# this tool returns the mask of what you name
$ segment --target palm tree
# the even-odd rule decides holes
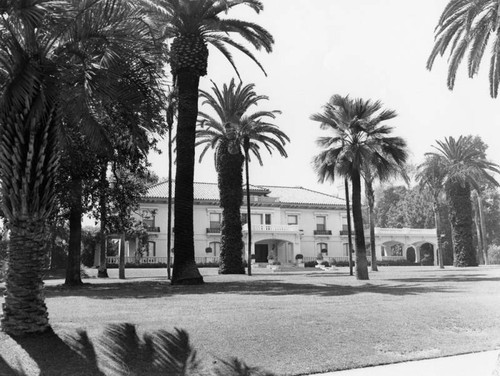
[[[444,167],[442,163],[442,158],[434,155],[427,155],[423,163],[418,166],[416,178],[420,188],[429,191],[433,199],[433,209],[435,221],[436,231],[437,246],[439,254],[439,267],[444,269],[444,257],[443,253],[444,249],[441,245],[441,236],[442,230],[440,218],[440,213],[441,195],[444,193],[443,188],[445,173]]]
[[[6,294],[2,326],[5,331],[12,334],[43,332],[49,329],[48,316],[43,297],[42,267],[45,248],[43,242],[46,225],[55,208],[55,184],[62,147],[64,126],[99,137],[93,130],[98,129],[94,115],[99,101],[92,100],[96,92],[111,93],[112,86],[120,86],[117,91],[129,99],[134,98],[136,104],[142,89],[132,92],[122,90],[132,87],[131,82],[139,82],[145,72],[139,70],[135,56],[140,56],[143,62],[147,60],[140,52],[151,48],[133,42],[136,29],[131,22],[118,28],[117,21],[127,12],[136,25],[142,25],[141,36],[145,37],[146,24],[139,21],[137,12],[127,5],[110,0],[57,2],[32,0],[20,2],[1,1],[0,42],[0,99],[1,103],[0,122],[2,133],[0,144],[0,172],[2,184],[3,207],[11,232]],[[115,39],[85,32],[81,28],[90,23],[97,25],[107,24],[109,29],[115,28]],[[112,80],[117,72],[123,73],[122,67],[132,67],[121,81]],[[121,103],[120,96],[111,96],[105,104],[111,107]],[[120,51],[130,50],[129,55],[111,53],[110,45],[120,46]],[[106,88],[95,86],[94,77],[107,82]],[[80,185],[74,184],[76,196],[81,196]],[[128,37],[124,44],[118,39],[119,34]],[[80,201],[74,208],[76,213],[82,209]],[[79,278],[79,253],[75,256]],[[81,216],[75,215],[73,222],[81,221]],[[98,67],[111,68],[106,73]],[[95,61],[85,60],[91,54]],[[82,74],[82,66],[87,68],[86,74]]]
[[[70,229],[68,262],[65,285],[81,285],[80,262],[81,224],[83,210],[82,201],[84,182],[94,163],[81,163],[88,157],[94,160],[97,155],[103,159],[111,161],[119,148],[125,144],[130,146],[130,154],[146,156],[148,147],[147,132],[154,132],[156,124],[154,118],[159,110],[161,96],[160,91],[158,63],[161,57],[161,46],[146,23],[140,9],[134,9],[125,1],[98,0],[70,0],[75,10],[86,15],[69,24],[62,37],[58,52],[62,75],[61,87],[63,92],[61,105],[64,115],[63,149],[68,161],[70,205],[69,215]]]
[[[61,31],[55,21],[56,14],[63,18],[66,14],[62,6],[55,5],[49,12],[50,2],[31,1],[25,2],[2,1],[0,8],[2,15],[0,22],[0,127],[1,131],[0,152],[0,169],[3,211],[8,222],[10,234],[5,300],[1,322],[3,331],[14,335],[45,332],[50,329],[48,314],[43,295],[42,267],[45,254],[45,222],[55,209],[54,183],[58,164],[57,128],[59,114],[57,104],[57,73],[54,61],[54,49],[50,48],[52,41],[50,36]],[[53,32],[46,29],[49,24]]]
[[[175,261],[173,269],[172,284],[199,284],[204,282],[196,266],[194,259],[193,224],[193,186],[195,155],[195,137],[198,112],[199,78],[207,74],[208,51],[207,43],[223,54],[238,73],[232,57],[227,47],[231,46],[247,55],[263,70],[261,65],[249,49],[231,37],[238,35],[248,42],[256,49],[264,48],[267,52],[271,52],[274,41],[270,33],[257,24],[237,19],[221,18],[220,15],[239,5],[246,5],[258,13],[263,9],[263,4],[257,0],[140,0],[144,4],[149,5],[165,26],[165,32],[172,37],[170,64],[178,95],[178,117],[176,146],[177,154],[174,219],[175,235],[174,247],[175,251]]]
[[[200,127],[197,133],[197,145],[206,144],[200,156],[200,162],[208,150],[214,148],[216,169],[218,173],[218,183],[220,194],[220,204],[223,210],[223,221],[221,231],[221,248],[219,273],[224,274],[235,274],[244,273],[242,261],[242,251],[243,247],[240,209],[243,197],[243,180],[242,176],[244,156],[250,151],[262,165],[260,150],[262,144],[270,153],[274,149],[278,151],[281,156],[287,156],[284,146],[289,139],[278,127],[270,123],[265,119],[274,119],[278,111],[258,111],[247,115],[249,109],[253,106],[257,106],[261,100],[268,100],[267,96],[255,94],[253,84],[244,85],[240,82],[237,86],[233,78],[228,85],[223,85],[222,90],[215,84],[212,89],[213,95],[202,90],[199,95],[204,99],[203,104],[208,106],[215,112],[216,118],[204,112],[200,112]]]
[[[438,55],[444,55],[448,50],[449,58],[449,65],[447,83],[449,90],[453,89],[458,69],[463,59],[468,53],[467,62],[468,74],[471,79],[477,74],[488,42],[492,44],[489,75],[490,87],[490,93],[491,97],[497,97],[500,78],[500,35],[499,0],[479,0],[475,1],[465,0],[451,0],[445,8],[436,26],[435,43],[427,62],[427,68],[431,70],[435,59]]]
[[[347,177],[352,181],[352,206],[356,248],[356,279],[368,280],[368,272],[362,213],[361,196],[361,178],[367,166],[373,166],[375,175],[383,177],[388,175],[387,167],[391,162],[401,165],[406,159],[405,143],[402,139],[387,136],[393,129],[380,124],[397,116],[393,110],[382,110],[382,102],[359,99],[352,99],[348,96],[333,95],[323,108],[323,112],[311,115],[311,119],[320,123],[320,128],[333,131],[333,137],[322,137],[317,140],[318,145],[323,149],[312,161],[321,183],[327,180],[334,181],[336,176]],[[395,145],[391,145],[391,141],[395,141]]]
[[[383,148],[381,144],[380,151],[374,154],[374,158],[364,167],[362,172],[365,183],[365,195],[367,199],[369,210],[368,214],[369,218],[370,243],[371,259],[371,271],[378,271],[376,255],[375,232],[375,217],[374,213],[375,195],[373,184],[376,179],[382,182],[399,175],[408,181],[408,177],[404,169],[404,165],[408,157],[407,150],[407,145],[405,140],[399,137],[385,137],[379,141],[384,144]],[[378,165],[382,168],[377,169]]]
[[[500,172],[499,166],[486,160],[483,151],[479,150],[474,143],[472,137],[465,137],[461,136],[456,140],[451,136],[442,141],[437,141],[436,152],[426,154],[437,158],[444,173],[443,184],[450,210],[450,220],[452,227],[452,235],[454,250],[454,265],[460,267],[477,266],[476,253],[472,241],[472,218],[471,189],[479,189],[478,182],[487,181],[495,186],[500,185],[488,172]]]

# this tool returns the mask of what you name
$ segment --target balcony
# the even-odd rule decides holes
[[[148,232],[152,232],[159,233],[160,231],[160,227],[150,226],[146,226],[145,229]]]
[[[265,225],[259,224],[257,225],[252,225],[252,232],[266,232],[273,233],[271,232],[278,233],[298,233],[299,229],[298,225]],[[248,224],[246,224],[242,227],[243,232],[248,232]]]
[[[215,234],[217,235],[221,233],[221,228],[219,227],[212,227],[210,228],[206,228],[206,233],[209,234]]]
[[[314,230],[314,235],[319,236],[330,236],[332,235],[332,231],[330,230]]]

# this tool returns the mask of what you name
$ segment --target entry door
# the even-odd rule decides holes
[[[262,263],[267,263],[268,251],[268,244],[255,244],[255,262],[259,263],[264,262]]]

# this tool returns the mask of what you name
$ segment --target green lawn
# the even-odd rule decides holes
[[[0,374],[10,374],[1,370],[23,367],[27,374],[37,374],[39,368],[47,375],[66,374],[72,368],[75,374],[99,374],[98,367],[105,369],[113,352],[105,349],[103,338],[110,338],[109,332],[103,337],[103,331],[112,323],[131,323],[136,325],[139,335],[177,328],[186,330],[199,357],[206,365],[236,356],[252,366],[258,366],[275,373],[295,375],[411,360],[500,348],[500,266],[462,269],[426,267],[382,267],[378,273],[370,273],[370,281],[357,281],[344,267],[330,273],[307,269],[301,273],[271,273],[266,270],[255,270],[254,276],[220,276],[215,269],[200,269],[207,283],[202,286],[169,286],[164,269],[145,269],[127,270],[127,281],[117,280],[117,270],[110,270],[110,280],[86,279],[89,284],[84,288],[71,290],[61,287],[62,280],[47,280],[46,297],[51,323],[57,335],[52,338],[14,340],[0,332]],[[103,374],[123,374],[123,370],[107,369]],[[89,350],[93,342],[96,355]]]

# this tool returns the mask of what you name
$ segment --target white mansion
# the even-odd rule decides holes
[[[250,192],[251,198],[252,252],[255,256],[255,262],[267,263],[267,257],[271,250],[282,264],[294,263],[296,254],[302,254],[305,261],[314,260],[318,253],[322,252],[326,259],[347,260],[348,254],[347,219],[345,199],[299,187],[273,186],[251,186]],[[197,262],[216,261],[220,251],[222,210],[219,206],[219,193],[217,183],[194,183],[194,234],[195,256]],[[144,223],[148,231],[148,245],[140,262],[166,262],[167,246],[167,225],[168,185],[166,181],[151,187],[141,201],[137,215]],[[421,259],[420,245],[427,243],[435,244],[435,230],[407,229],[376,229],[377,237],[377,257],[381,259],[385,258],[412,259],[417,262]],[[248,247],[248,228],[246,222],[246,204],[242,204],[241,211],[243,225],[244,256]],[[128,259],[134,257],[137,241],[131,240],[125,244],[125,255]],[[396,244],[401,244],[399,255],[390,254],[390,248]],[[172,231],[172,248],[176,232]]]

